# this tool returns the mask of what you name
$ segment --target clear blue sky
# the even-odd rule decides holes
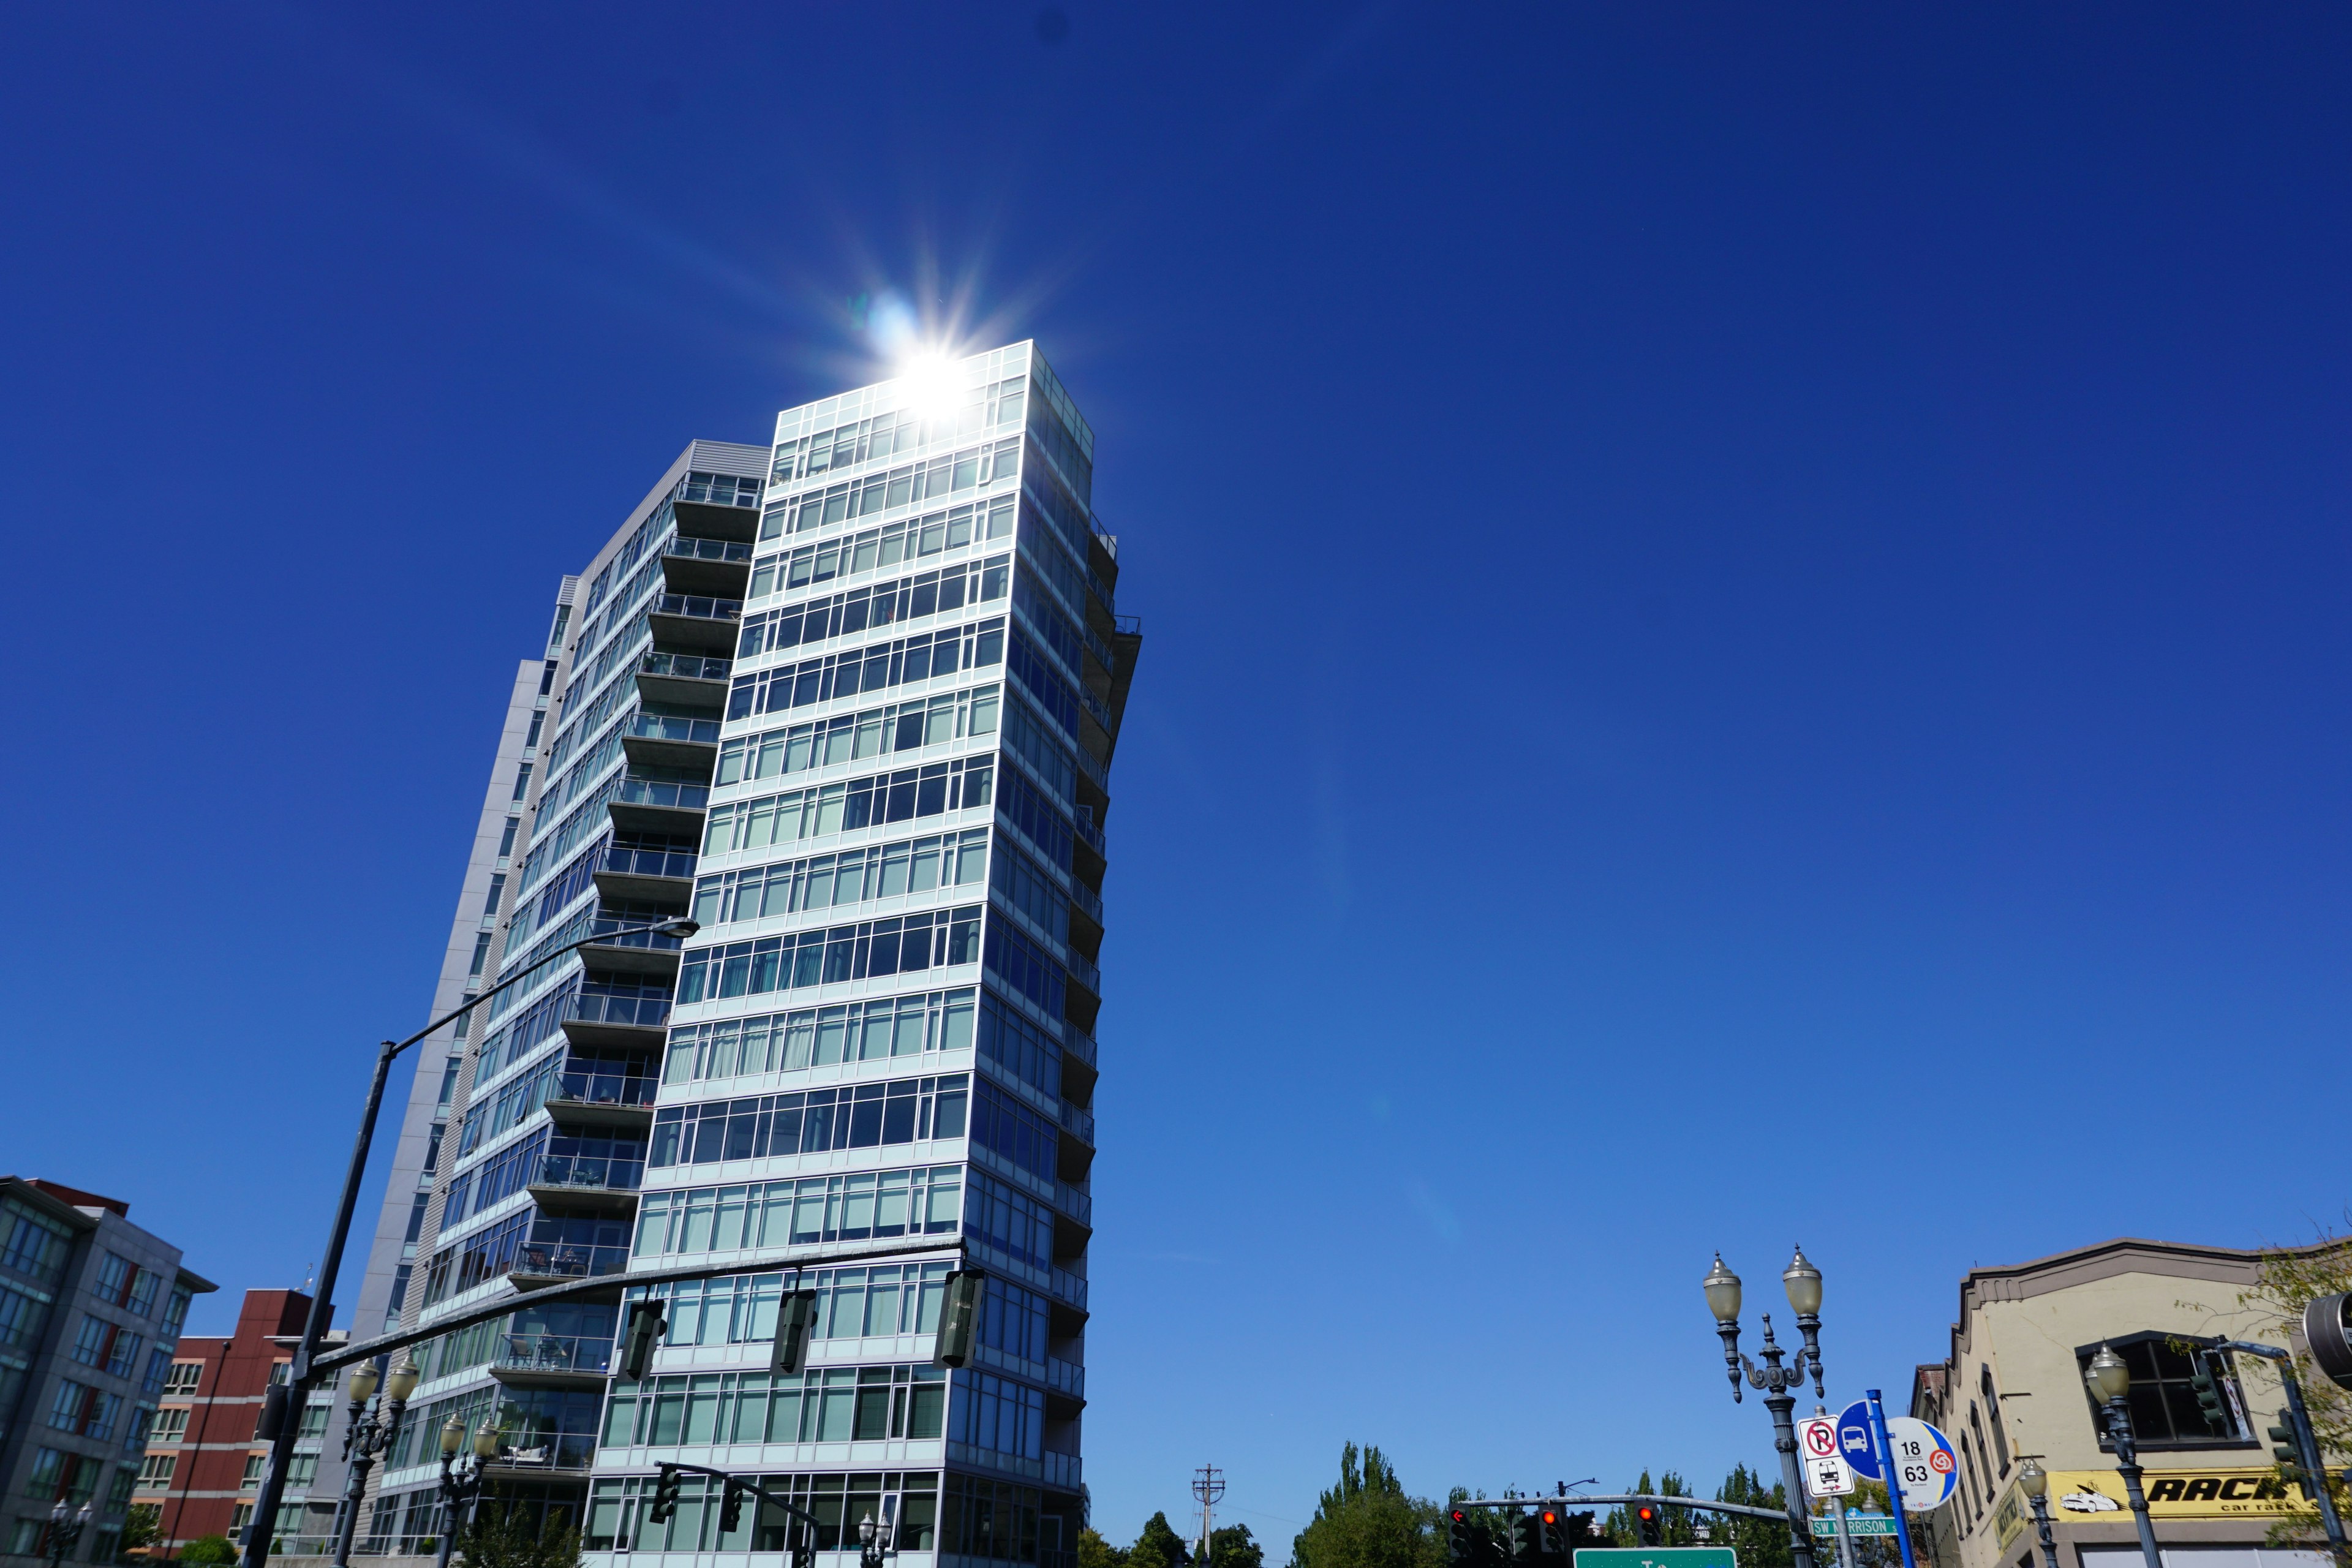
[[[8,981],[9,1166],[118,1194],[227,1288],[195,1320],[217,1330],[243,1287],[294,1283],[316,1254],[375,1040],[421,1021],[510,670],[543,637],[549,598],[689,437],[762,441],[775,409],[871,378],[844,301],[888,290],[1045,347],[1099,433],[1097,497],[1149,637],[1117,769],[1087,1456],[1101,1527],[1123,1540],[1213,1460],[1244,1521],[1285,1546],[1349,1436],[1385,1445],[1420,1491],[1770,1462],[1762,1411],[1730,1405],[1696,1282],[1719,1245],[1760,1300],[1798,1238],[1829,1275],[1826,1349],[1837,1397],[1941,1355],[1961,1272],[2124,1233],[2238,1245],[2297,1239],[2343,1211],[2347,901],[2347,50],[2341,6],[1668,7],[1585,5],[1132,7],[1068,0],[1057,42],[1032,7],[273,7],[20,9],[0,57],[0,446],[11,479]]]

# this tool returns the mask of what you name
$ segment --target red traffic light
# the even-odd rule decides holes
[[[1654,1518],[1654,1510],[1650,1505],[1642,1505],[1638,1510],[1638,1517],[1642,1520],[1646,1521]]]
[[[1451,1513],[1451,1518],[1453,1521],[1459,1523],[1466,1521],[1466,1511],[1456,1508]]]
[[[1541,1521],[1547,1524],[1554,1524],[1558,1522],[1558,1515],[1551,1510],[1541,1510]]]

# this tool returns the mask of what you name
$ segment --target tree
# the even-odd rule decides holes
[[[1145,1523],[1137,1540],[1125,1554],[1127,1568],[1183,1568],[1190,1561],[1184,1542],[1170,1525],[1164,1511],[1156,1511]]]
[[[1726,1538],[1717,1542],[1731,1546],[1742,1568],[1788,1568],[1792,1562],[1789,1526],[1780,1521],[1737,1514],[1717,1515],[1716,1527]],[[1785,1487],[1778,1482],[1768,1487],[1761,1477],[1741,1462],[1727,1475],[1716,1492],[1714,1500],[1780,1510],[1786,1509]]]
[[[1264,1568],[1264,1547],[1255,1541],[1248,1527],[1244,1524],[1215,1529],[1212,1533],[1211,1568]]]
[[[1127,1568],[1129,1555],[1126,1551],[1112,1546],[1100,1533],[1089,1526],[1080,1530],[1076,1552],[1077,1568]]]
[[[1293,1544],[1293,1568],[1444,1568],[1445,1548],[1437,1505],[1407,1496],[1394,1470],[1376,1447],[1359,1449],[1351,1441],[1343,1447],[1339,1484],[1321,1494],[1316,1514]]]
[[[478,1505],[472,1523],[458,1536],[457,1546],[468,1568],[578,1568],[580,1558],[579,1532],[552,1513],[543,1525],[528,1502],[490,1496]]]
[[[2256,1310],[2275,1319],[2248,1338],[2268,1339],[2291,1347],[2297,1342],[2304,1309],[2315,1298],[2352,1291],[2352,1237],[2324,1229],[2310,1248],[2265,1251],[2256,1284],[2236,1297],[2240,1308]],[[2295,1356],[2294,1366],[2315,1438],[2321,1451],[2323,1476],[2340,1515],[2352,1511],[2352,1493],[2346,1487],[2340,1460],[2352,1450],[2352,1391],[2338,1387],[2312,1363],[2307,1349]],[[2325,1552],[2328,1550],[2315,1507],[2273,1521],[2265,1544]],[[2287,1499],[2300,1504],[2305,1497],[2299,1486],[2284,1488]],[[2262,1415],[2254,1416],[2257,1427],[2269,1425]]]
[[[237,1549],[223,1535],[209,1535],[193,1539],[184,1545],[178,1555],[178,1561],[184,1563],[201,1566],[236,1563],[238,1556]]]
[[[144,1557],[146,1549],[154,1546],[160,1536],[160,1504],[131,1504],[118,1543],[118,1556],[127,1561],[134,1552]]]

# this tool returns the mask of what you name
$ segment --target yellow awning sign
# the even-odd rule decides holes
[[[2312,1506],[2298,1488],[2288,1488],[2269,1468],[2177,1471],[2147,1470],[2142,1477],[2151,1518],[2200,1519],[2283,1515],[2307,1512]],[[2048,1505],[2053,1522],[2129,1520],[2128,1498],[2118,1471],[2049,1471]],[[2017,1513],[2026,1513],[2021,1500]]]

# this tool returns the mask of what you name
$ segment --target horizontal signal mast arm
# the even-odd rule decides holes
[[[741,1491],[756,1496],[763,1502],[779,1509],[813,1528],[823,1529],[823,1521],[786,1500],[767,1491],[751,1480],[739,1478],[724,1470],[690,1463],[665,1461],[658,1465],[658,1470],[693,1472],[721,1479]]]
[[[1524,1510],[1531,1507],[1550,1506],[1560,1510],[1590,1504],[1631,1504],[1646,1503],[1750,1516],[1786,1523],[1791,1515],[1785,1510],[1708,1500],[1691,1497],[1643,1494],[1619,1494],[1599,1495],[1577,1495],[1470,1500],[1444,1505],[1451,1509]]]

